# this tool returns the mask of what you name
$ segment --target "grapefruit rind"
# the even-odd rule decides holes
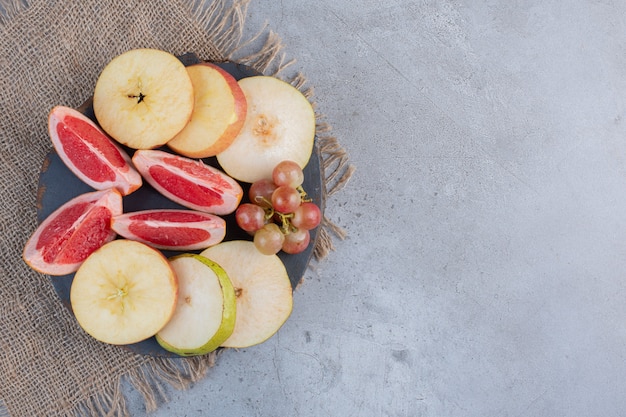
[[[200,160],[196,160],[159,150],[137,150],[132,158],[132,162],[143,177],[155,190],[165,197],[185,207],[196,210],[218,215],[226,215],[235,211],[243,197],[243,190],[240,184],[232,178],[217,168],[205,164]]]
[[[116,189],[83,193],[62,205],[51,214],[38,226],[25,245],[22,256],[24,260],[32,269],[45,274],[57,276],[66,275],[76,271],[89,254],[115,238],[116,234],[110,227],[110,218],[122,214],[122,196]],[[95,225],[100,227],[95,233],[84,230],[85,225]],[[71,208],[87,205],[88,209],[78,213]],[[60,262],[63,257],[71,259],[76,258],[71,262]],[[41,242],[42,237],[54,240],[51,242]],[[94,241],[94,234],[99,234],[99,239]],[[78,258],[74,256],[78,253],[82,254]]]
[[[141,242],[158,249],[167,250],[183,251],[202,250],[221,242],[224,238],[226,233],[226,221],[221,217],[204,212],[180,209],[150,209],[121,214],[112,218],[111,227],[117,234],[127,239]]]
[[[65,106],[55,106],[51,111],[48,118],[48,128],[51,141],[59,157],[72,173],[85,183],[96,190],[105,190],[111,188],[115,188],[123,195],[131,194],[142,185],[142,178],[133,166],[129,155],[96,124],[81,112]],[[92,170],[96,169],[100,172],[110,174],[108,179],[97,179],[85,172],[87,169]],[[65,146],[71,142],[83,151],[81,155],[70,155]],[[84,124],[82,129],[78,129],[77,125]],[[60,136],[64,131],[65,141]]]

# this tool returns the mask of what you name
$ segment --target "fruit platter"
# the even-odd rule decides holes
[[[300,282],[310,262],[317,241],[325,203],[320,157],[315,140],[315,115],[309,102],[296,88],[278,78],[264,76],[241,64],[204,62],[192,53],[177,57],[159,49],[135,49],[117,56],[104,68],[95,85],[93,96],[77,109],[59,105],[50,110],[48,125],[52,148],[41,167],[37,199],[38,227],[24,247],[23,260],[32,268],[48,276],[61,301],[72,312],[83,331],[100,342],[121,346],[140,354],[171,357],[203,355],[221,348],[245,348],[268,340],[286,323],[293,306],[293,291]]]

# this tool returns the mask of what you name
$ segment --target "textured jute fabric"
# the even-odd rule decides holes
[[[140,47],[159,48],[175,54],[194,52],[202,59],[216,61],[234,59],[276,76],[290,63],[283,55],[281,42],[273,33],[260,31],[261,47],[242,56],[236,56],[242,49],[242,34],[247,1],[225,0],[190,2],[175,0],[122,0],[40,1],[0,0],[0,177],[0,258],[0,381],[0,416],[67,416],[90,415],[124,416],[128,414],[120,388],[123,377],[144,396],[147,410],[153,409],[166,400],[163,387],[172,386],[179,389],[204,376],[216,358],[214,354],[195,358],[167,359],[142,356],[123,348],[102,344],[87,336],[59,300],[48,278],[29,269],[21,259],[22,248],[36,227],[37,182],[41,165],[51,145],[47,132],[47,114],[54,105],[77,107],[92,93],[98,74],[109,60],[127,50]],[[329,194],[345,183],[352,169],[343,150],[324,123],[318,122],[318,146],[321,151]],[[326,220],[315,255],[322,258],[332,247],[332,233],[341,237],[342,231]],[[289,80],[311,96],[311,91],[304,88],[304,77],[296,76]]]

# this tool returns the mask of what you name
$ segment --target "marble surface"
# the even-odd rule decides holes
[[[186,391],[168,391],[171,400],[149,416],[381,416],[465,417],[470,416],[620,416],[625,412],[626,334],[626,3],[615,1],[402,1],[256,1],[248,7],[248,35],[267,24],[284,40],[287,54],[298,61],[290,69],[304,72],[315,89],[319,112],[324,113],[357,169],[348,187],[328,200],[327,215],[350,233],[327,259],[310,269],[296,292],[293,314],[278,334],[261,346],[223,353],[208,376]],[[147,415],[137,393],[128,392],[132,416]]]

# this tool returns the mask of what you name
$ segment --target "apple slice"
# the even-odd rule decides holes
[[[312,106],[300,91],[286,82],[270,76],[254,76],[239,80],[239,84],[245,95],[247,103],[247,113],[245,123],[236,139],[227,149],[217,155],[217,159],[222,168],[232,177],[241,181],[251,183],[261,179],[272,179],[272,169],[283,160],[291,160],[297,162],[303,169],[309,161],[313,149],[316,125],[315,115]]]
[[[202,63],[186,67],[194,89],[195,105],[190,121],[183,130],[167,143],[168,147],[179,154],[194,158],[203,158],[213,156],[223,151],[232,143],[244,124],[246,115],[247,105],[244,94],[235,78],[227,72],[214,64],[206,63]]]
[[[218,264],[202,256],[193,254],[183,254],[170,259],[170,264],[179,279],[179,291],[177,304],[174,314],[166,326],[156,334],[156,340],[165,349],[182,356],[190,356],[201,355],[214,351],[232,334],[234,328],[236,316],[236,309],[235,292],[231,282],[226,273]]]
[[[177,278],[167,259],[158,251],[142,243],[123,239],[118,239],[106,244],[89,256],[83,263],[76,273],[70,289],[70,301],[75,316],[80,326],[95,339],[109,344],[122,345],[136,343],[153,336],[165,326],[172,316],[176,305],[178,286]]]
[[[185,127],[191,116],[194,104],[193,87],[185,67],[174,55],[160,50],[144,48],[130,50],[112,59],[105,67],[99,76],[94,90],[93,105],[95,115],[102,129],[120,143],[135,149],[148,149],[157,147],[166,143]]]
[[[291,314],[293,302],[292,287],[284,265],[277,255],[262,255],[250,241],[235,240],[220,243],[203,251],[200,255],[212,260],[223,268],[230,279],[235,290],[237,315],[233,332],[227,340],[221,344],[225,347],[244,348],[264,342],[279,330]]]

